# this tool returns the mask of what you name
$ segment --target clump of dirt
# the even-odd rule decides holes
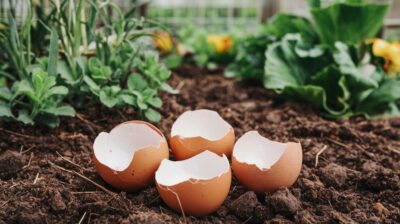
[[[299,200],[286,188],[281,188],[283,189],[279,189],[275,192],[270,195],[267,195],[266,200],[265,198],[266,201],[272,208],[276,213],[289,216],[294,214],[301,209],[301,204]]]
[[[328,186],[339,187],[343,186],[347,181],[348,177],[346,168],[338,165],[334,163],[330,163],[330,164],[320,169],[320,176],[324,183],[326,183]]]
[[[252,191],[250,191],[245,193],[238,198],[233,201],[230,206],[233,213],[234,214],[240,219],[244,221],[252,217],[254,214],[256,208],[259,203],[256,194]]]
[[[24,162],[24,158],[19,153],[12,151],[6,151],[5,153],[1,154],[0,155],[0,179],[5,180],[11,179],[13,177],[23,168]]]
[[[190,66],[184,66],[177,70],[170,81],[171,86],[180,87],[180,95],[162,94],[163,108],[159,111],[164,117],[157,125],[168,138],[172,124],[183,111],[204,108],[215,110],[234,127],[237,138],[249,130],[257,130],[272,140],[301,142],[303,149],[303,165],[299,178],[292,187],[267,194],[257,194],[247,190],[233,179],[231,190],[224,204],[214,213],[205,217],[183,217],[170,209],[164,204],[154,186],[132,193],[119,192],[106,184],[98,175],[92,162],[92,143],[98,132],[110,130],[123,121],[137,119],[137,113],[131,109],[110,109],[98,106],[81,110],[75,118],[62,118],[60,127],[53,129],[42,127],[31,127],[13,123],[2,123],[0,130],[0,223],[184,223],[398,223],[400,215],[400,134],[400,119],[368,120],[358,117],[343,121],[331,121],[319,116],[318,111],[304,104],[282,101],[258,84],[228,80],[217,74],[210,74]],[[316,165],[317,153],[320,161]]]

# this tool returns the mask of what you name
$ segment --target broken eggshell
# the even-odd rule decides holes
[[[260,193],[273,191],[281,187],[290,187],[296,180],[301,170],[302,162],[302,148],[300,143],[295,143],[291,142],[287,143],[281,143],[270,140],[262,136],[256,131],[249,131],[239,138],[234,147],[232,157],[232,169],[239,182],[244,186],[249,189]]]
[[[231,182],[231,171],[229,161],[225,155],[221,156],[209,151],[203,151],[203,152],[186,160],[178,161],[163,160],[155,175],[157,189],[161,197],[166,204],[177,212],[182,212],[187,215],[202,216],[209,214],[217,210],[222,204],[229,193]]]
[[[202,109],[198,110],[185,112],[181,115],[178,118],[174,123],[171,130],[170,146],[176,160],[184,160],[207,150],[211,151],[220,155],[226,154],[230,158],[235,139],[234,130],[229,123],[228,123],[216,112],[211,110]]]
[[[161,131],[149,123],[142,121],[128,121],[117,126],[108,133],[102,131],[96,138],[93,145],[94,154],[93,159],[98,172],[105,182],[118,189],[126,191],[136,191],[154,183],[154,174],[162,160],[169,157],[169,152],[166,140]]]

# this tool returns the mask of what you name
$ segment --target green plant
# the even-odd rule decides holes
[[[300,33],[304,40],[306,40],[310,43],[315,43],[318,39],[314,29],[309,21],[302,17],[294,16],[283,13],[279,13],[269,20],[267,24],[262,27],[260,33],[254,36],[245,37],[243,40],[238,41],[237,53],[233,62],[228,65],[225,71],[225,76],[230,78],[251,79],[256,79],[263,80],[264,74],[265,52],[270,45],[280,40],[285,35],[288,33]]]
[[[382,17],[387,10],[388,5],[370,4],[362,0],[347,0],[335,1],[329,7],[321,7],[321,1],[310,1],[316,29],[309,21],[304,18],[283,14],[279,14],[272,19],[263,27],[261,35],[254,37],[249,37],[239,45],[236,59],[227,69],[225,75],[229,77],[242,78],[249,78],[262,80],[265,87],[273,90],[281,97],[296,101],[305,101],[323,110],[325,116],[332,118],[346,118],[357,115],[363,115],[367,117],[394,116],[400,116],[400,91],[399,78],[385,74],[383,67],[383,61],[371,55],[368,47],[362,42],[367,38],[373,37],[382,24]],[[375,18],[371,12],[376,12],[379,17]],[[264,58],[264,63],[259,62]],[[263,66],[263,71],[259,68]]]
[[[56,84],[58,45],[57,47],[58,38],[57,34],[54,30],[51,35],[51,40],[49,52],[49,56],[46,62],[47,66],[47,73],[43,68],[43,64],[28,64],[24,69],[23,77],[19,77],[18,81],[12,79],[13,83],[10,89],[7,85],[0,87],[0,117],[7,119],[15,120],[23,123],[32,125],[36,123],[41,123],[51,127],[57,126],[59,122],[58,116],[74,116],[75,112],[73,108],[62,103],[64,96],[68,95],[68,89],[64,86]],[[13,29],[14,35],[18,35],[15,29],[14,31]]]
[[[17,25],[11,11],[8,11],[7,16],[7,28],[0,30],[0,46],[3,51],[7,61],[9,61],[9,66],[12,72],[3,72],[2,75],[12,80],[25,79],[29,77],[25,68],[30,65],[33,59],[33,54],[31,48],[31,35],[30,31],[32,22],[32,10],[28,10],[28,14],[20,30],[18,30]]]
[[[226,34],[220,35],[210,34],[207,30],[192,26],[183,26],[178,32],[178,37],[183,47],[187,49],[190,53],[192,57],[187,58],[189,62],[194,64],[200,67],[206,67],[209,69],[215,69],[219,65],[223,65],[227,64],[232,61],[235,55],[235,42],[234,38],[232,34]],[[218,38],[226,38],[229,42],[227,47],[222,50],[222,51],[218,49],[220,44]],[[217,39],[216,43],[211,39]]]
[[[88,75],[84,77],[85,84],[89,87],[88,89],[93,95],[97,97],[100,102],[108,107],[118,107],[131,106],[138,109],[144,117],[153,122],[157,122],[161,117],[159,113],[155,109],[162,107],[162,102],[158,95],[158,90],[163,90],[172,93],[177,93],[165,81],[170,77],[171,73],[166,67],[159,63],[157,56],[131,48],[124,46],[125,51],[129,51],[132,58],[127,68],[123,73],[111,72],[112,65],[107,65],[95,57],[89,59],[88,64]],[[123,56],[122,52],[119,56]],[[118,61],[119,58],[114,58]]]
[[[380,29],[386,14],[389,10],[389,4],[375,3],[368,0],[341,0],[331,1],[331,4],[325,7],[322,6],[323,1],[319,0],[312,0],[310,3],[311,9],[310,11],[316,26],[316,29],[322,42],[327,44],[333,47],[336,40],[352,44],[356,44],[368,38],[376,37],[375,36]]]
[[[173,89],[164,82],[170,77],[170,71],[160,64],[157,57],[149,55],[146,49],[139,49],[135,41],[143,36],[150,36],[154,29],[146,27],[150,22],[125,16],[119,8],[113,2],[101,2],[97,4],[91,1],[88,13],[88,19],[82,14],[83,1],[79,0],[77,5],[67,4],[56,5],[59,9],[59,24],[66,24],[69,20],[76,21],[69,26],[61,26],[58,30],[60,34],[72,32],[71,39],[66,39],[63,44],[65,50],[63,53],[68,63],[61,63],[59,71],[65,82],[69,84],[73,90],[70,96],[77,106],[83,105],[82,102],[89,97],[94,102],[99,102],[108,107],[123,107],[130,106],[137,109],[144,117],[153,122],[158,121],[162,116],[155,110],[160,108],[162,103],[158,95],[159,89],[175,93]],[[96,20],[100,20],[103,25],[100,29],[94,30]],[[111,9],[116,12],[117,18],[107,16]],[[81,13],[71,14],[70,10]],[[133,82],[138,82],[137,86]]]
[[[388,77],[383,71],[381,67],[370,64],[370,61],[362,60],[366,57],[358,57],[356,53],[360,51],[360,47],[353,45],[347,45],[341,42],[336,42],[334,50],[324,45],[303,47],[299,51],[299,45],[302,41],[300,34],[288,34],[279,42],[275,43],[269,47],[266,53],[265,71],[264,84],[266,88],[275,90],[281,96],[287,99],[306,101],[320,108],[324,109],[325,115],[332,118],[345,118],[357,115],[364,115],[368,117],[391,116],[396,116],[400,115],[400,88],[399,81]]]
[[[73,0],[60,1],[53,0],[49,15],[33,7],[21,27],[17,27],[11,12],[0,33],[0,48],[5,51],[0,53],[0,57],[5,63],[0,65],[0,118],[8,120],[15,120],[28,124],[43,123],[52,127],[58,124],[58,116],[73,116],[75,112],[73,108],[62,103],[69,101],[77,108],[94,103],[100,103],[108,107],[132,107],[138,110],[139,114],[154,122],[158,121],[161,116],[156,110],[163,105],[158,95],[160,89],[174,94],[176,91],[165,82],[170,76],[170,71],[160,64],[156,55],[152,55],[145,49],[140,49],[140,45],[134,41],[145,35],[153,33],[153,28],[146,27],[150,22],[125,16],[119,8],[112,2]],[[33,35],[43,37],[44,47],[33,47]],[[108,16],[110,9],[117,13],[117,17]],[[103,24],[101,28],[96,28],[99,22]],[[46,52],[49,57],[42,57]],[[44,31],[39,35],[38,30]]]

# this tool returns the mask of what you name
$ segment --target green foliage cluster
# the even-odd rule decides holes
[[[317,107],[321,108],[326,116],[332,118],[346,118],[357,115],[363,115],[367,117],[400,116],[400,75],[390,77],[384,72],[382,61],[371,53],[371,48],[364,43],[365,40],[375,36],[382,25],[383,19],[389,6],[385,4],[370,3],[362,0],[344,0],[333,2],[327,6],[320,1],[310,1],[311,12],[315,26],[305,18],[283,14],[278,14],[264,27],[260,35],[253,37],[249,37],[239,46],[235,61],[228,66],[225,76],[243,79],[256,79],[261,80],[266,88],[273,90],[280,96],[291,100],[308,102]]]
[[[89,1],[79,0],[69,0],[63,1],[53,0],[51,11],[46,14],[41,10],[41,6],[31,2],[29,13],[21,25],[17,26],[13,14],[9,11],[7,21],[1,21],[4,28],[0,29],[0,119],[7,120],[14,120],[31,125],[39,123],[54,127],[58,125],[60,116],[75,116],[75,109],[100,103],[108,107],[133,107],[144,117],[153,122],[158,121],[161,117],[157,110],[162,106],[162,102],[158,95],[160,90],[176,93],[166,82],[172,73],[158,60],[158,56],[153,52],[143,49],[134,41],[143,36],[150,35],[155,31],[152,23],[125,15],[112,1],[105,2],[94,0]],[[108,16],[111,10],[117,16]]]

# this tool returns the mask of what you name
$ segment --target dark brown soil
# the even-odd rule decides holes
[[[276,192],[263,195],[257,195],[245,189],[233,180],[231,191],[223,206],[214,214],[202,218],[188,217],[184,218],[171,210],[162,202],[154,186],[135,193],[119,192],[106,185],[98,175],[92,163],[92,141],[100,131],[108,131],[113,127],[127,119],[136,119],[136,114],[131,110],[112,110],[104,108],[89,108],[79,113],[76,118],[63,118],[61,126],[56,129],[25,127],[18,124],[2,124],[0,131],[0,223],[87,223],[176,223],[180,222],[211,223],[400,223],[400,119],[380,120],[370,121],[360,118],[340,122],[327,120],[318,115],[316,111],[306,105],[281,101],[260,86],[228,80],[217,74],[205,74],[190,67],[183,67],[171,78],[171,85],[181,87],[181,94],[175,95],[163,94],[164,105],[161,112],[164,118],[157,126],[168,136],[173,121],[184,111],[199,108],[209,108],[217,111],[234,127],[237,136],[241,136],[244,132],[255,129],[272,139],[282,141],[300,141],[303,147],[304,159],[302,171],[296,183],[289,189],[281,189]],[[326,146],[325,150],[319,155],[316,167],[316,155]]]

